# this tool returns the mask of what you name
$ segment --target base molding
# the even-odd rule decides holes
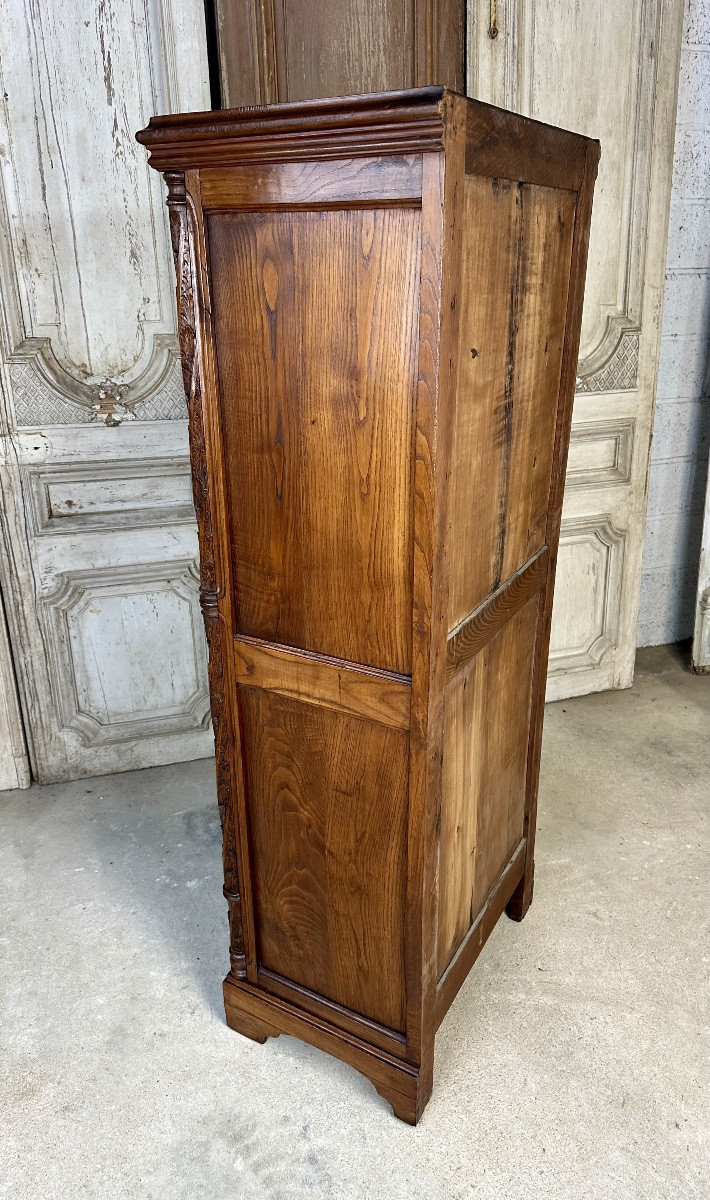
[[[367,1077],[379,1093],[390,1105],[398,1118],[412,1125],[417,1123],[430,1096],[432,1087],[432,1073],[402,1059],[397,1058],[363,1041],[248,984],[235,981],[231,976],[226,976],[223,985],[226,1022],[230,1028],[260,1043],[283,1034],[293,1036],[344,1061]]]

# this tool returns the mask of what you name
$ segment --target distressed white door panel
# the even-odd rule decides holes
[[[169,524],[194,521],[189,465],[187,460],[174,464],[144,460],[138,464],[126,460],[108,464],[98,479],[94,463],[81,462],[47,470],[39,469],[30,473],[37,534],[57,533],[122,526],[127,529],[135,529],[158,522]]]
[[[208,728],[209,708],[196,563],[192,560],[167,561],[162,557],[157,562],[88,570],[72,570],[58,577],[54,591],[43,597],[52,686],[70,757],[76,756],[74,769],[80,772],[84,748],[90,748],[102,770],[116,769],[125,750],[147,738],[175,738],[199,752],[200,738],[193,735]],[[178,745],[177,759],[186,756]]]
[[[590,671],[597,686],[590,690],[602,690],[615,686],[613,649],[618,638],[625,535],[615,528],[608,514],[563,519],[558,557],[557,577],[550,646],[548,700],[589,692]],[[564,687],[558,685],[564,671]]]
[[[0,569],[13,655],[33,771],[42,782],[211,754],[204,636],[198,602],[197,542],[190,483],[185,408],[175,334],[174,279],[162,186],[133,137],[153,113],[209,107],[202,0],[107,0],[103,4],[41,5],[35,0],[9,0],[0,29],[0,61],[2,65],[0,218],[8,234],[0,248],[2,315],[0,332]]]
[[[633,446],[635,422],[633,418],[618,417],[600,421],[577,422],[572,431],[567,468],[567,487],[595,487],[600,485],[629,484],[633,457]]]
[[[607,0],[571,5],[565,0],[497,0],[498,37],[489,38],[490,8],[488,0],[473,0],[469,6],[468,92],[477,97],[600,139],[602,151],[594,200],[577,386],[556,587],[547,696],[553,698],[630,685],[633,679],[649,452],[656,382],[683,7],[674,0],[632,0],[627,4],[610,4]],[[690,227],[671,250],[681,258],[688,250],[682,237],[694,242],[707,236],[689,216]]]

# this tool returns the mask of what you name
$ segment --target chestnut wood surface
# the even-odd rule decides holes
[[[397,672],[411,672],[412,541],[411,478],[420,221],[417,209],[380,209],[208,215],[217,362],[219,371],[238,632]]]
[[[404,905],[405,901],[408,738],[405,732],[275,695],[264,689],[239,687],[238,699],[242,716],[260,965],[392,1030],[404,1030]]]
[[[540,601],[535,595],[483,647],[471,661],[447,686],[439,870],[440,887],[437,950],[437,969],[441,976],[476,918],[523,835],[532,673]]]
[[[285,696],[366,718],[394,728],[409,730],[411,683],[409,677],[354,665],[345,662],[237,636],[234,641],[235,653],[235,677],[237,682],[267,689]]]
[[[553,588],[598,144],[435,88],[417,91],[156,119],[139,136],[168,180],[201,562],[201,593],[210,645],[210,675],[232,950],[224,992],[228,1024],[255,1040],[290,1032],[364,1071],[404,1121],[418,1121],[432,1088],[435,1032],[503,909],[519,920],[530,905],[543,701]]]

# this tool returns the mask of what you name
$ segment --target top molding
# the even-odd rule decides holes
[[[586,170],[595,170],[599,155],[599,142],[463,96],[441,86],[413,90],[152,118],[147,128],[135,136],[151,150],[150,165],[163,173],[247,163],[337,159],[444,152],[446,139],[464,135],[466,172],[578,191]]]
[[[150,150],[150,165],[159,171],[180,170],[245,162],[335,158],[440,151],[444,148],[445,109],[448,99],[457,95],[439,86],[411,90],[188,114],[152,117],[147,128],[137,133],[137,140]]]

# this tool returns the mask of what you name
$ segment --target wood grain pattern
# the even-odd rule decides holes
[[[407,201],[421,201],[421,155],[393,156],[386,158],[341,159],[330,162],[308,162],[243,164],[238,169],[208,168],[201,173],[202,200],[204,208],[211,211],[248,209],[254,211],[277,207],[300,206],[315,208],[321,205],[343,204],[364,206],[375,201],[379,207],[389,202],[401,205]]]
[[[443,490],[436,485],[445,471],[451,409],[447,403],[440,407],[442,397],[439,389],[442,319],[446,328],[454,312],[442,299],[442,265],[444,253],[446,192],[444,157],[432,154],[423,158],[422,242],[419,309],[419,337],[414,476],[413,485],[415,537],[412,618],[412,696],[409,776],[406,969],[407,1013],[407,1057],[420,1067],[419,1086],[425,1100],[433,1087],[433,1022],[436,986],[431,966],[434,957],[436,898],[436,825],[441,755],[435,752],[442,738],[442,709],[438,702],[443,666],[441,624],[447,610],[443,592],[446,586]],[[449,235],[453,239],[457,223],[449,222]]]
[[[419,228],[419,213],[411,210],[370,210],[361,212],[220,215],[209,218],[217,356],[220,370],[238,632],[405,674],[411,671],[411,602],[412,546],[411,486]]]
[[[340,3],[329,0],[279,0],[265,7],[262,0],[216,0],[223,106],[248,105],[375,92],[439,82],[462,91],[464,82],[465,0],[384,0],[376,5],[367,0],[349,0]]]
[[[480,102],[467,108],[467,123],[466,171],[469,175],[507,180],[517,183],[530,183],[540,187],[558,188],[578,192],[583,177],[586,161],[586,141],[573,134]]]
[[[238,637],[234,642],[235,676],[238,683],[263,688],[300,701],[319,705],[375,721],[389,727],[408,730],[410,721],[411,685],[409,678],[357,667],[340,661],[311,656],[278,646],[274,646]]]
[[[463,563],[452,584],[450,629],[457,625],[543,546],[555,433],[575,195],[565,192],[468,177],[464,185],[470,235],[462,263],[463,347],[459,362],[452,506],[453,555]],[[496,504],[485,503],[482,495],[495,494]],[[485,222],[476,216],[485,210]]]
[[[471,660],[483,647],[528,601],[546,583],[549,558],[549,551],[546,545],[523,567],[485,601],[449,635],[447,645],[447,662],[446,671],[447,683],[462,669],[466,667]]]
[[[253,857],[260,965],[393,1030],[404,1030],[404,925],[408,740],[405,733],[255,689],[240,687],[239,699],[244,731],[248,807]]]
[[[473,923],[523,835],[531,702],[531,686],[539,606],[535,596],[482,649],[467,671],[463,671],[447,686],[439,875],[440,885],[437,961],[438,975],[442,974]]]

